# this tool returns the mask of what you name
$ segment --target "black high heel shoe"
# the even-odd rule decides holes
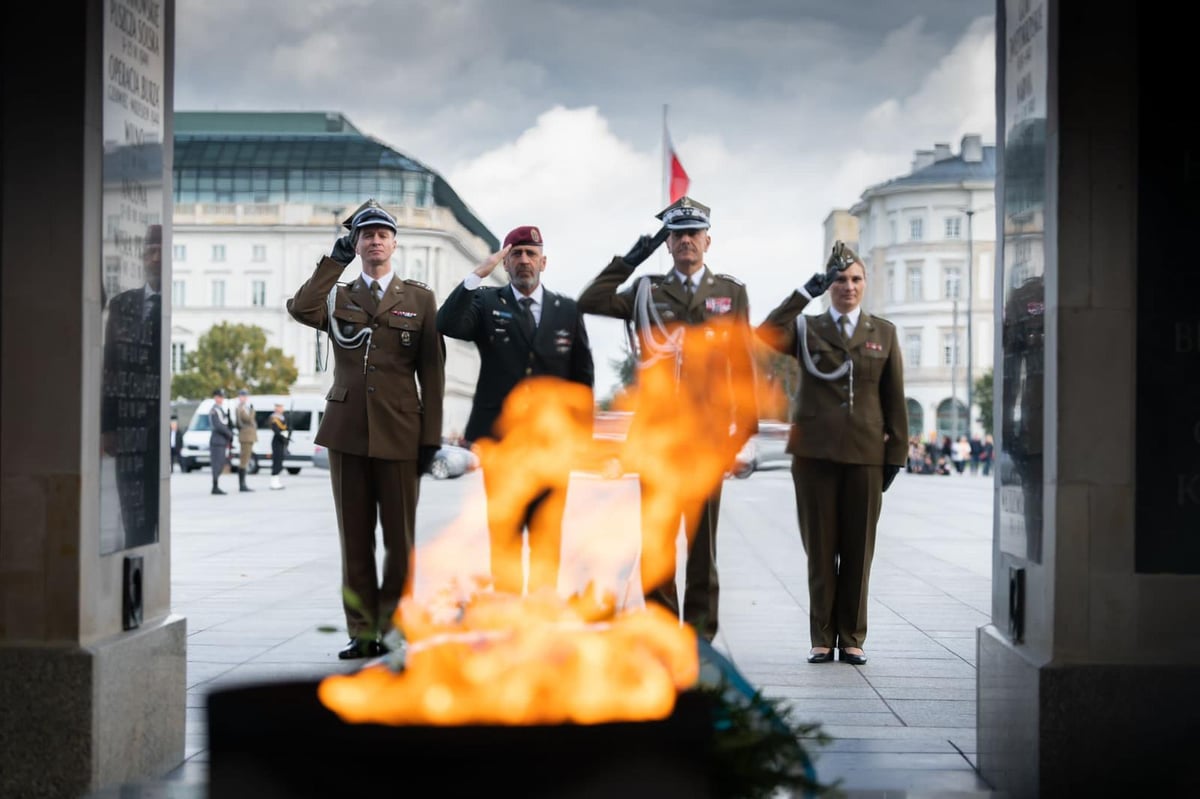
[[[839,649],[839,660],[857,666],[863,665],[867,663],[867,658],[865,654],[858,655],[849,653],[844,649]]]
[[[823,653],[814,652],[810,650],[807,660],[808,663],[821,663],[832,662],[834,658],[834,650],[831,648]]]

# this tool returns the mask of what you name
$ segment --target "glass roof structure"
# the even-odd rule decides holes
[[[500,248],[498,240],[442,177],[421,163],[360,132],[339,114],[246,112],[177,112],[174,142],[174,202],[179,203],[299,203],[332,204],[354,207],[371,196],[383,204],[417,207],[442,206],[452,211],[460,224],[487,242],[492,251]]]

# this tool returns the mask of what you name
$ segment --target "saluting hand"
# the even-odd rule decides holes
[[[512,245],[508,245],[499,251],[491,255],[482,262],[475,268],[474,272],[479,278],[487,278],[503,260],[511,249]]]

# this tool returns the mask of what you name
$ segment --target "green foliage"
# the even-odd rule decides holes
[[[196,350],[185,355],[184,369],[173,376],[171,394],[177,398],[201,398],[210,396],[213,389],[220,387],[232,392],[244,387],[254,394],[286,394],[299,375],[293,358],[284,354],[279,347],[267,347],[266,333],[262,328],[252,325],[221,323],[213,327],[199,339]]]
[[[636,382],[637,368],[637,358],[630,348],[628,341],[622,341],[622,358],[609,358],[609,364],[617,373],[620,388],[628,388]]]
[[[818,778],[805,742],[822,746],[833,740],[820,729],[820,723],[799,723],[794,718],[794,709],[782,700],[764,697],[760,691],[749,697],[742,697],[725,679],[716,685],[701,685],[698,689],[712,700],[714,708],[714,744],[713,759],[716,795],[733,799],[772,799],[781,795],[780,790],[791,791],[783,795],[810,797],[837,795],[838,784],[822,784]]]
[[[993,383],[994,373],[993,369],[989,369],[977,379],[973,388],[973,401],[979,406],[981,424],[985,433],[992,433],[994,428],[993,405]]]

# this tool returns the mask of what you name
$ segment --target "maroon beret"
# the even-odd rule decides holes
[[[504,247],[531,244],[540,247],[544,244],[540,231],[536,226],[520,226],[509,232],[505,238],[503,245]]]

